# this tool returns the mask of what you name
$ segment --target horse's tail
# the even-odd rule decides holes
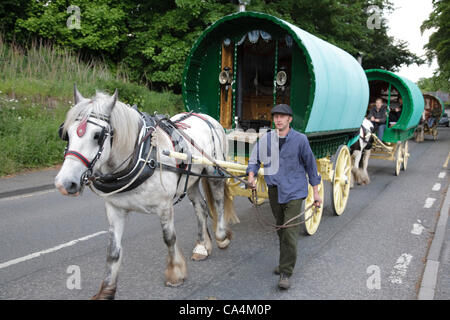
[[[224,185],[224,212],[225,222],[235,224],[240,222],[240,221],[234,209],[233,198],[229,185],[225,182]]]
[[[230,193],[229,186],[224,182],[224,219],[227,224],[234,223],[239,223],[240,221],[235,212],[233,203],[233,199]],[[203,178],[202,183],[203,189],[205,193],[206,199],[210,212],[213,221],[213,225],[214,229],[216,229],[218,213],[217,215],[217,208],[215,207],[213,194],[207,179]]]
[[[213,223],[213,227],[215,231],[217,224],[217,213],[213,200],[212,192],[210,187],[206,179],[202,178],[201,180],[203,188],[206,198],[206,200]]]

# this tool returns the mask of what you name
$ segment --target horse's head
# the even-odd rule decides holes
[[[360,129],[360,136],[365,142],[369,142],[370,139],[374,130],[374,126],[371,121],[366,118],[364,118],[363,122]]]
[[[114,131],[110,121],[112,112],[116,104],[118,95],[117,90],[112,97],[102,94],[97,94],[94,99],[87,99],[82,96],[75,86],[74,91],[75,106],[69,111],[64,122],[59,129],[59,134],[62,139],[67,141],[67,146],[65,152],[65,159],[61,168],[55,179],[55,187],[64,195],[69,195],[78,196],[82,188],[94,171],[106,163],[109,157],[112,145]]]

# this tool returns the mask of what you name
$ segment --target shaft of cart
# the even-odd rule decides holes
[[[224,168],[232,170],[232,171],[241,174],[246,174],[247,165],[231,162],[219,160],[215,160],[216,164]],[[176,151],[163,150],[163,155],[173,158],[185,161],[189,161],[189,156],[184,153],[174,152]],[[206,158],[204,157],[192,156],[192,164],[202,164],[207,165],[214,166],[215,164]],[[258,175],[263,177],[264,173],[264,169],[261,167],[258,171]]]

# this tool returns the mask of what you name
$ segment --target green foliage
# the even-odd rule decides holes
[[[2,0],[0,3],[0,34],[3,34],[5,38],[10,41],[17,37],[14,31],[17,19],[26,19],[29,15],[29,11],[28,9],[32,1],[22,0]]]
[[[136,104],[139,108],[139,110],[150,113],[158,112],[159,113],[173,115],[183,111],[183,104],[181,95],[176,95],[169,91],[158,92],[150,91],[145,87],[139,85],[116,80],[108,80],[110,81],[105,81],[99,84],[99,88],[112,94],[117,87],[119,94],[119,100],[130,105]]]
[[[104,64],[90,60],[87,64],[81,61],[79,56],[73,54],[69,50],[42,44],[34,44],[27,51],[15,45],[6,45],[0,36],[0,59],[6,63],[0,63],[0,145],[2,149],[0,156],[0,176],[17,172],[25,169],[51,166],[61,162],[65,143],[59,139],[57,131],[73,101],[73,84],[76,83],[84,96],[88,97],[94,95],[96,90],[101,90],[111,94],[117,87],[120,101],[131,104],[136,103],[141,110],[151,113],[155,112],[172,115],[179,112],[183,109],[181,96],[168,92],[151,92],[146,87],[131,83],[127,79],[126,75],[119,77],[114,74]]]
[[[114,70],[119,65],[126,70],[132,80],[148,85],[152,89],[169,88],[179,93],[181,86],[181,79],[186,59],[195,41],[206,28],[219,18],[237,11],[236,1],[224,0],[174,0],[170,1],[150,0],[131,0],[124,2],[116,0],[74,0],[69,3],[80,8],[81,29],[69,29],[66,24],[72,13],[66,12],[69,2],[65,0],[39,1],[33,0],[23,0],[19,1],[5,0],[8,5],[0,6],[0,18],[10,17],[2,23],[9,28],[14,27],[13,36],[22,41],[35,37],[47,39],[65,47],[77,50],[83,58],[89,60],[93,57],[101,58]],[[315,35],[340,47],[356,57],[360,51],[364,54],[363,68],[382,68],[394,71],[402,64],[423,63],[421,59],[409,51],[406,43],[387,36],[385,25],[380,29],[370,30],[366,24],[369,15],[366,9],[371,5],[376,5],[384,12],[393,8],[389,0],[270,0],[252,0],[247,10],[264,12],[286,20]],[[12,15],[6,12],[11,9]]]
[[[29,31],[32,35],[51,40],[58,44],[69,48],[82,49],[91,52],[108,52],[113,55],[119,51],[120,46],[126,39],[127,29],[125,25],[126,13],[121,6],[114,4],[118,1],[104,0],[99,0],[94,2],[81,0],[79,1],[73,1],[69,4],[80,7],[80,29],[75,28],[71,29],[67,26],[68,20],[70,22],[74,12],[68,12],[68,2],[65,0],[51,0],[53,1],[41,2],[33,1],[30,9],[33,13],[26,19],[18,19],[16,23],[16,32],[20,34]]]
[[[432,33],[425,47],[427,51],[427,57],[429,61],[432,61],[435,56],[437,59],[440,71],[435,77],[437,77],[436,81],[446,81],[447,89],[450,76],[450,2],[447,0],[433,0],[433,10],[427,20],[422,23],[421,30],[423,32],[428,29],[435,29],[436,31]]]
[[[62,161],[62,152],[64,149],[64,143],[57,136],[57,130],[64,117],[64,110],[60,108],[56,109],[51,109],[39,106],[28,99],[20,99],[8,98],[4,95],[0,95],[0,144],[2,148],[0,155],[0,176],[17,172],[27,168],[35,168],[54,165]]]
[[[450,82],[448,77],[447,76],[446,78],[444,74],[437,75],[439,74],[435,74],[433,77],[429,78],[423,78],[419,79],[418,84],[419,88],[424,92],[435,92],[437,91],[450,92]]]

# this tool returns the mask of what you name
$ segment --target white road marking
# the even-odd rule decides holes
[[[414,223],[413,226],[413,230],[412,228],[411,233],[417,235],[421,235],[424,229],[423,225],[422,225],[420,220],[417,220],[418,223]]]
[[[54,252],[63,248],[72,246],[78,243],[79,242],[88,240],[95,237],[109,232],[106,231],[101,231],[96,233],[65,243],[52,248],[37,252],[18,258],[2,263],[0,263],[0,269],[2,269],[18,263],[20,263],[40,256],[46,254]]]
[[[390,275],[388,280],[392,283],[395,284],[402,284],[404,278],[407,272],[408,267],[411,261],[413,256],[409,254],[405,253],[403,253],[397,260]]]
[[[425,202],[424,208],[431,208],[436,200],[435,198],[427,198]]]
[[[442,179],[445,177],[446,173],[445,171],[441,172],[440,172],[438,176],[441,180]]]
[[[439,183],[435,183],[432,189],[432,191],[439,191],[441,187],[441,184]]]

